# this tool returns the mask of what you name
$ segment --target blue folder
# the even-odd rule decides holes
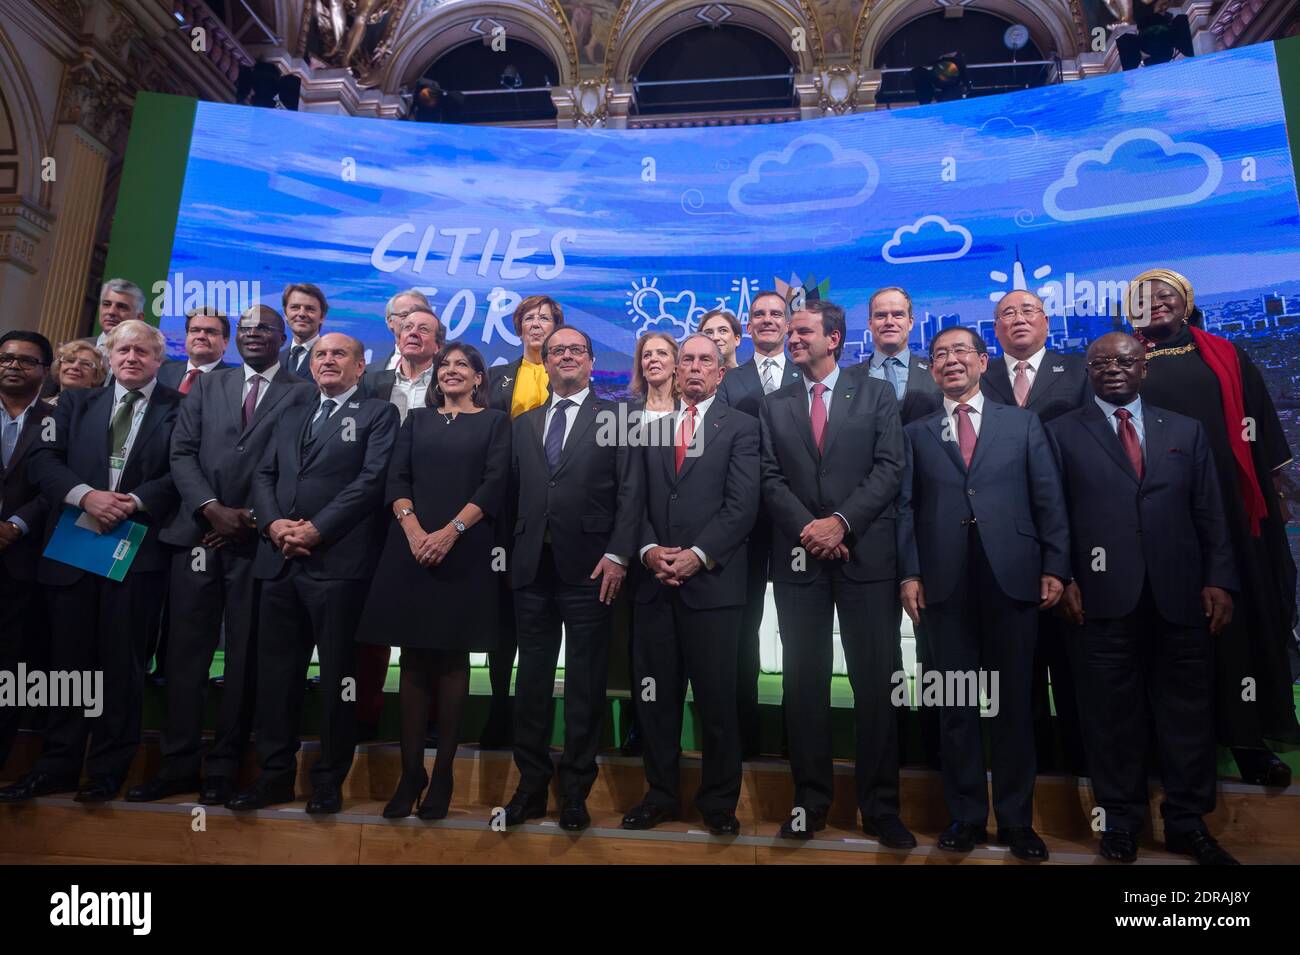
[[[54,532],[46,546],[43,556],[119,582],[123,580],[129,570],[148,529],[143,524],[124,520],[110,531],[100,534],[93,529],[93,520],[80,508],[65,504]]]

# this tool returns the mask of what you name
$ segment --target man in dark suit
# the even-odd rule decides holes
[[[51,624],[50,668],[63,671],[102,671],[102,713],[90,719],[84,706],[62,706],[51,715],[42,754],[27,777],[0,792],[0,801],[13,802],[77,787],[84,758],[88,778],[75,797],[82,802],[105,802],[115,798],[139,747],[147,641],[157,629],[166,580],[168,553],[157,537],[178,501],[169,464],[170,437],[181,396],[155,380],[166,346],[159,330],[136,319],[118,324],[106,340],[115,381],[111,387],[63,392],[48,429],[43,428],[28,464],[30,479],[39,484],[49,509],[44,536],[47,545],[65,505],[85,511],[81,518],[107,531],[127,519],[145,529],[127,575],[119,582],[43,556],[36,577],[45,588]]]
[[[155,778],[127,791],[127,801],[151,801],[181,793],[198,792],[203,805],[223,805],[231,797],[251,725],[255,695],[256,634],[259,587],[252,574],[257,545],[257,522],[252,509],[252,479],[279,417],[310,401],[316,392],[279,365],[276,356],[286,337],[282,316],[269,306],[253,306],[240,317],[236,343],[244,365],[199,376],[181,409],[172,435],[171,466],[181,505],[159,537],[174,548],[170,572],[170,652],[167,673],[167,718],[162,737],[162,764]],[[213,742],[204,763],[201,758],[204,707],[209,671],[224,625],[225,636],[223,689]],[[201,763],[206,777],[200,785]]]
[[[597,774],[595,762],[604,710],[611,625],[611,605],[622,587],[629,559],[633,556],[644,507],[642,491],[630,463],[628,443],[609,433],[618,421],[618,406],[597,397],[591,389],[592,345],[587,334],[566,325],[553,331],[543,345],[552,399],[513,421],[512,469],[517,496],[511,570],[519,648],[516,682],[514,752],[521,779],[504,815],[508,827],[545,815],[552,768],[549,747],[554,677],[563,631],[566,657],[564,699],[565,744],[558,771],[561,801],[560,827],[574,832],[591,824],[585,801]]]
[[[185,347],[187,358],[183,360],[168,360],[159,368],[158,379],[160,383],[185,395],[189,394],[196,379],[201,375],[227,367],[223,359],[228,344],[230,331],[228,318],[215,308],[201,307],[186,311],[186,332]]]
[[[988,794],[981,739],[978,678],[990,702],[993,800],[999,841],[1027,862],[1047,859],[1047,849],[1031,827],[1035,763],[1030,707],[1032,663],[1039,611],[1055,605],[1069,579],[1069,536],[1059,475],[1042,425],[1032,412],[983,399],[979,381],[988,364],[986,344],[972,329],[951,326],[934,337],[930,344],[931,371],[945,394],[943,410],[906,426],[908,462],[899,499],[898,536],[902,601],[913,622],[923,619],[937,670],[920,680],[941,678],[941,760],[946,802],[953,820],[937,841],[940,849],[965,853],[987,839]]]
[[[801,378],[801,372],[785,355],[785,346],[789,323],[788,306],[783,296],[773,291],[761,291],[752,298],[747,327],[755,349],[753,359],[740,364],[726,374],[718,390],[719,401],[757,418],[763,397]],[[748,553],[747,596],[740,627],[737,696],[743,756],[748,759],[759,755],[761,743],[758,691],[760,671],[760,630],[770,575],[771,521],[764,501],[760,498],[758,514],[747,547]]]
[[[870,377],[885,381],[892,387],[900,404],[900,414],[904,425],[932,413],[942,407],[942,393],[930,373],[928,361],[910,351],[908,344],[914,322],[912,301],[905,290],[897,286],[878,289],[869,299],[868,324],[874,350],[863,358],[861,367]]]
[[[643,801],[624,816],[622,828],[640,830],[680,817],[679,759],[684,699],[678,692],[690,681],[703,728],[703,773],[695,802],[712,834],[733,836],[741,831],[734,812],[741,785],[741,756],[735,700],[737,639],[746,589],[746,539],[757,514],[759,494],[759,430],[757,420],[716,400],[716,389],[725,372],[721,351],[706,334],[690,335],[679,347],[676,378],[683,395],[669,441],[649,442],[633,456],[645,491],[646,513],[640,532],[639,558],[648,572],[641,575],[634,599],[633,693],[641,694],[638,707],[648,791]],[[652,426],[646,433],[663,435]]]
[[[48,638],[41,592],[36,582],[40,540],[49,507],[28,470],[29,455],[47,419],[52,420],[54,408],[38,398],[54,358],[50,342],[38,332],[14,330],[0,336],[0,672],[16,673],[19,661],[43,665]],[[0,767],[5,763],[17,733],[20,711],[12,705],[0,707]]]
[[[294,283],[286,286],[282,294],[282,305],[285,319],[292,336],[288,346],[278,356],[279,364],[307,382],[313,382],[312,369],[312,355],[321,333],[321,328],[328,310],[328,303],[322,289],[310,283]]]
[[[1037,414],[1044,426],[1058,416],[1089,404],[1092,394],[1082,356],[1061,354],[1046,348],[1050,325],[1043,302],[1030,291],[1017,290],[1005,294],[995,306],[995,332],[1005,355],[990,360],[980,388],[988,399],[1025,408]],[[1055,701],[1056,717],[1066,769],[1081,776],[1086,770],[1068,648],[1074,632],[1059,608],[1041,615],[1034,662],[1034,717],[1037,753],[1041,764],[1054,761],[1051,704]]]
[[[1070,641],[1093,791],[1105,817],[1099,854],[1114,861],[1135,862],[1138,836],[1148,813],[1146,745],[1153,725],[1165,798],[1161,807],[1167,849],[1194,856],[1201,864],[1231,864],[1236,861],[1207,833],[1203,817],[1215,807],[1216,766],[1213,725],[1212,641],[1230,620],[1234,606],[1229,592],[1240,588],[1208,438],[1198,421],[1143,403],[1139,393],[1146,370],[1145,349],[1136,339],[1118,332],[1102,336],[1089,347],[1087,365],[1096,398],[1082,408],[1058,417],[1047,427],[1061,466],[1069,512],[1074,578],[1062,599],[1068,614],[1083,630]]]
[[[833,658],[832,619],[838,610],[841,640],[854,693],[856,737],[856,792],[864,830],[891,848],[914,848],[916,840],[899,819],[898,744],[896,714],[891,702],[891,680],[899,653],[895,545],[895,505],[903,464],[902,426],[893,389],[867,376],[842,372],[838,365],[845,336],[844,310],[830,302],[815,300],[792,316],[788,347],[803,377],[770,395],[761,405],[763,494],[773,521],[771,565],[783,652],[783,684],[792,773],[795,781],[795,808],[780,830],[781,838],[809,839],[824,826],[833,797],[830,690]]]
[[[294,800],[302,697],[313,645],[317,648],[320,666],[322,713],[320,757],[311,770],[312,793],[305,810],[312,814],[334,813],[342,809],[341,787],[351,767],[355,743],[355,631],[383,539],[383,499],[387,469],[399,427],[397,410],[390,403],[356,394],[364,368],[364,345],[350,336],[334,333],[321,336],[311,359],[319,395],[280,416],[253,480],[252,499],[261,539],[252,574],[261,583],[258,624],[256,726],[260,775],[249,789],[232,797],[226,804],[231,810],[251,810]]]

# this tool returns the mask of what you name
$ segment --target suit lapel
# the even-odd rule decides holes
[[[695,464],[707,451],[712,435],[720,429],[721,423],[726,418],[726,406],[715,399],[706,413],[697,424],[693,439],[693,444],[697,450],[690,454],[690,447],[684,458],[681,473],[675,475],[675,483],[679,484],[684,480]],[[671,464],[675,471],[675,456]]]
[[[823,458],[828,457],[836,437],[844,421],[853,411],[852,405],[857,389],[853,378],[841,371],[832,396],[824,442]]]
[[[265,392],[260,398],[247,427],[242,429],[241,437],[251,431],[270,415],[274,408],[295,384],[290,384],[297,378],[282,367],[268,385],[263,385]],[[236,400],[235,420],[242,422],[242,409],[243,375],[230,377],[235,381],[234,393]]]
[[[926,427],[938,443],[948,455],[959,472],[965,474],[967,469],[961,457],[955,435],[945,439],[945,429],[949,418],[945,413],[941,412],[926,421]]]
[[[546,419],[549,412],[550,405],[549,401],[535,409],[525,413],[529,418],[529,429],[536,441],[536,448],[544,465],[546,464],[546,458],[544,444],[544,431]]]
[[[1004,407],[985,399],[981,413],[983,419],[978,433],[969,471],[973,473],[985,455],[985,450],[1000,428]],[[952,445],[957,446],[956,434]]]
[[[1138,478],[1118,438],[1101,408],[1091,401],[1085,408],[1083,423],[1086,429],[1121,470],[1137,484]]]
[[[558,475],[568,464],[576,452],[575,448],[580,444],[583,436],[591,426],[602,406],[602,401],[592,394],[577,410],[574,424],[563,445],[561,456],[553,477]]]
[[[18,467],[27,451],[43,427],[43,422],[46,417],[52,414],[53,408],[39,399],[31,408],[16,442],[8,468],[0,467],[0,474],[7,474]]]
[[[99,445],[96,449],[104,467],[102,479],[106,488],[111,476],[110,456],[112,452],[109,432],[114,401],[114,387],[110,385],[100,389],[99,393],[90,398],[85,417],[92,439]]]
[[[358,403],[358,392],[354,392],[352,397],[348,401],[336,408],[329,418],[322,426],[305,457],[304,457],[301,464],[305,467],[311,463],[336,432],[342,428],[344,419],[350,416],[345,413],[351,405]],[[316,410],[319,410],[319,401],[316,406]]]
[[[149,437],[157,427],[160,420],[176,402],[173,398],[179,399],[179,395],[159,391],[163,386],[159,383],[147,403],[143,418],[131,446],[130,453],[124,466],[119,486],[133,486],[133,482],[128,482],[128,473],[132,478],[139,469],[140,455]]]
[[[1153,409],[1146,407],[1143,414],[1144,434],[1144,473],[1143,484],[1161,466],[1168,449],[1167,428],[1163,421]]]
[[[1005,404],[1016,404],[1014,395],[1010,389],[1007,376],[1007,367],[1005,358],[1000,357],[991,360],[985,373],[981,380],[982,387],[987,386],[996,396],[996,400]]]
[[[934,383],[929,368],[929,363],[912,355],[909,362],[909,370],[907,382],[905,388],[905,392],[918,391],[925,387],[926,382]]]
[[[788,409],[796,431],[804,441],[806,447],[815,460],[820,459],[821,455],[812,438],[810,418],[808,408],[808,398],[806,390],[800,389],[785,398]]]
[[[1049,350],[1045,352],[1039,366],[1026,403],[1026,407],[1031,407],[1062,378],[1066,377],[1066,372],[1054,372],[1053,367],[1063,367],[1060,362],[1060,357]]]

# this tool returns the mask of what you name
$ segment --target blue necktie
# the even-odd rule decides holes
[[[889,382],[893,387],[898,400],[902,400],[904,394],[905,384],[899,370],[903,367],[901,361],[895,357],[888,357],[884,363],[884,369],[886,377]]]
[[[338,403],[332,399],[326,398],[321,404],[316,416],[310,424],[308,434],[303,446],[303,450],[307,451],[311,449],[324,425],[329,420]]]
[[[16,447],[19,432],[18,421],[14,419],[6,422],[3,430],[0,434],[0,465],[7,470]]]
[[[549,472],[553,474],[558,467],[563,447],[566,424],[566,409],[575,405],[571,400],[565,398],[556,402],[549,429],[546,434],[544,444],[544,449],[548,465]]]

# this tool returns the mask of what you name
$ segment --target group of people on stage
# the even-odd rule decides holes
[[[631,605],[632,688],[647,790],[621,823],[639,831],[680,817],[679,746],[687,684],[692,688],[704,753],[695,804],[713,834],[737,834],[742,760],[758,753],[758,632],[770,580],[782,639],[784,715],[795,800],[779,837],[805,841],[824,828],[833,797],[831,693],[835,615],[854,697],[856,797],[864,831],[893,849],[917,845],[900,816],[896,675],[902,612],[912,618],[922,672],[997,675],[989,712],[995,839],[1025,861],[1049,856],[1032,825],[1033,789],[1051,688],[1071,769],[1089,774],[1104,820],[1100,854],[1132,862],[1147,814],[1147,738],[1155,735],[1166,846],[1205,863],[1232,863],[1203,822],[1216,803],[1215,740],[1231,747],[1246,781],[1284,787],[1290,772],[1264,741],[1298,739],[1287,654],[1295,612],[1295,580],[1278,480],[1291,455],[1259,373],[1241,348],[1204,330],[1188,280],[1159,268],[1130,284],[1136,336],[1114,331],[1092,342],[1085,357],[1051,351],[1043,302],[1029,291],[1010,291],[994,307],[1001,358],[971,328],[944,327],[921,356],[908,350],[913,304],[903,288],[880,289],[868,303],[873,354],[842,368],[846,314],[833,302],[757,294],[746,325],[755,355],[737,364],[742,325],[727,311],[710,312],[682,342],[655,332],[638,339],[628,406],[594,393],[592,341],[549,296],[526,297],[512,318],[524,354],[490,369],[474,346],[453,340],[420,291],[399,292],[386,305],[395,350],[367,365],[360,341],[327,328],[327,296],[310,283],[286,286],[281,311],[259,304],[239,315],[233,333],[242,365],[224,366],[230,319],[207,307],[186,314],[186,360],[164,362],[165,338],[144,320],[142,291],[119,279],[103,286],[100,340],[68,343],[55,352],[40,334],[17,330],[0,337],[0,669],[33,662],[57,671],[104,671],[104,713],[93,720],[71,705],[50,713],[34,769],[0,792],[0,803],[73,790],[81,803],[116,799],[138,748],[149,644],[166,616],[166,714],[158,773],[126,794],[138,802],[197,792],[201,803],[248,811],[293,800],[306,679],[314,647],[319,658],[320,756],[312,767],[308,813],[337,813],[357,740],[373,736],[391,647],[400,651],[401,777],[384,816],[441,819],[449,810],[471,652],[488,651],[494,700],[483,743],[513,747],[520,785],[503,812],[508,828],[545,815],[555,775],[564,830],[585,829],[606,700],[611,632],[620,595]],[[988,797],[979,699],[942,699],[929,731],[951,819],[937,847],[964,853],[987,840]],[[41,555],[66,505],[104,532],[128,520],[145,529],[128,574],[117,581]],[[201,738],[209,670],[224,632],[224,688],[210,745]],[[564,746],[556,768],[550,751],[554,677],[564,634]],[[249,788],[235,785],[251,734],[260,770]],[[0,711],[0,763],[16,733],[16,713]],[[440,740],[430,778],[423,756],[431,722]]]

